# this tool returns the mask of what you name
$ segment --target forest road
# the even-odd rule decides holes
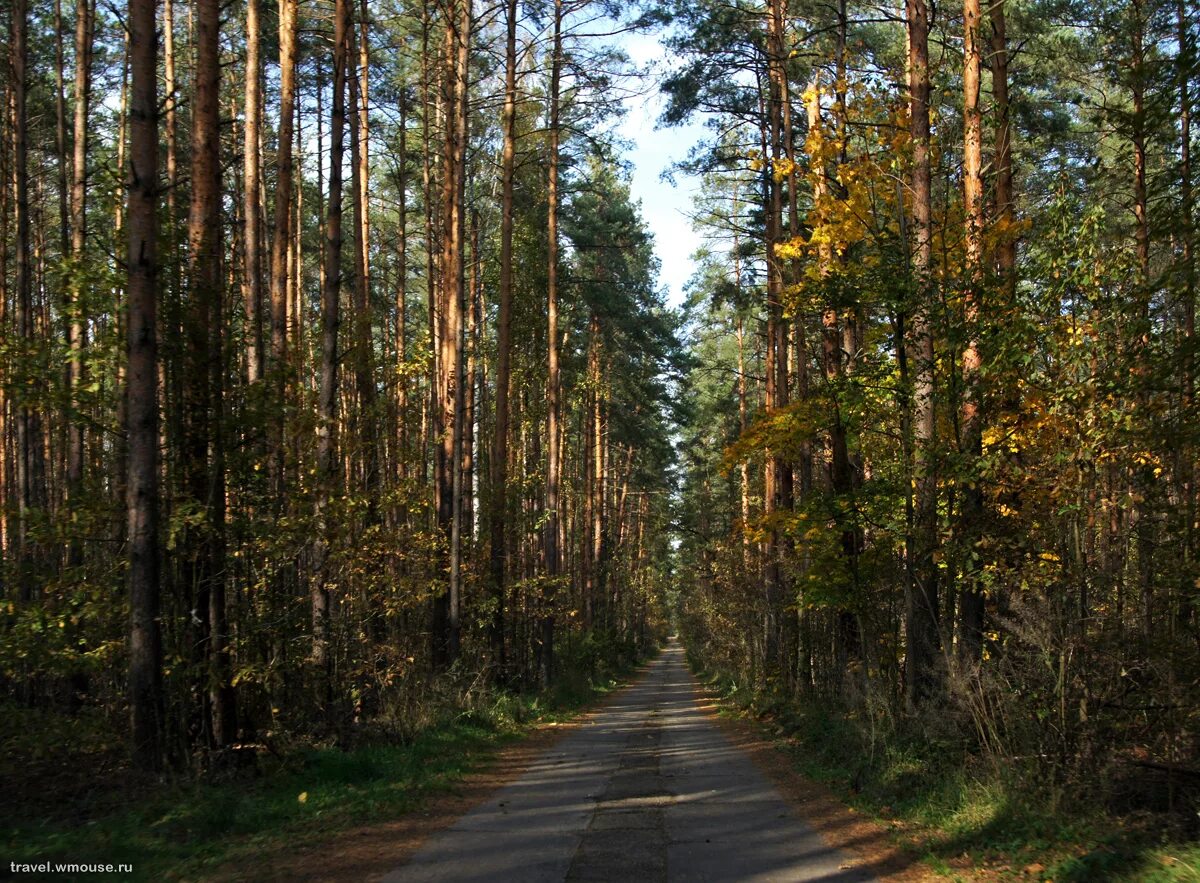
[[[674,639],[641,677],[534,762],[526,773],[429,840],[408,862],[385,876],[386,883],[417,883],[421,881],[511,881],[515,883],[701,881],[820,881],[824,883],[860,883],[874,879],[864,870],[851,867],[851,855],[831,847],[800,818],[748,756],[732,744],[699,704],[697,687],[686,664],[682,647]]]

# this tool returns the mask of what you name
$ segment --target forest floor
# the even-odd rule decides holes
[[[851,722],[827,710],[763,707],[710,685],[707,691],[713,711],[732,738],[747,750],[783,791],[802,803],[806,815],[819,830],[842,827],[841,819],[847,811],[857,819],[848,834],[879,856],[883,866],[902,868],[919,859],[926,878],[995,883],[1012,880],[1075,883],[1115,880],[1130,883],[1200,883],[1200,846],[1175,819],[1146,812],[1118,815],[1081,802],[1055,801],[1029,786],[989,771],[941,763],[903,743],[875,745],[870,761]]]
[[[102,722],[76,714],[69,723],[46,711],[0,707],[0,880],[11,875],[10,863],[129,863],[134,873],[122,879],[155,881],[368,879],[397,865],[417,844],[515,776],[562,733],[576,727],[582,715],[632,675],[632,670],[593,682],[577,682],[550,695],[498,696],[494,713],[444,711],[434,724],[404,740],[377,740],[349,749],[311,746],[261,755],[253,768],[230,771],[198,781],[184,776],[172,782],[142,780],[125,768],[119,740]],[[20,879],[64,879],[63,874],[20,874]]]

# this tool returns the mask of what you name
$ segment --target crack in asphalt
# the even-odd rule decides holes
[[[666,883],[668,837],[665,828],[664,805],[672,799],[661,771],[662,720],[658,710],[653,710],[643,725],[629,735],[622,750],[618,767],[610,779],[572,860],[566,879],[570,883],[589,881],[636,880],[652,883]]]

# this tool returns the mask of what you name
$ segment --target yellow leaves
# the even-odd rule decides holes
[[[785,178],[794,173],[798,167],[793,161],[786,157],[780,157],[771,161],[772,171],[774,177],[777,182],[781,182]]]
[[[801,237],[795,237],[785,242],[780,242],[775,245],[775,255],[778,259],[787,260],[799,260],[804,256],[808,243]]]
[[[1156,478],[1163,472],[1161,460],[1154,454],[1148,451],[1135,451],[1132,456],[1133,462],[1137,465],[1143,467],[1149,467]]]
[[[299,794],[297,798],[298,803],[302,805],[306,804],[308,799],[308,792],[304,791]]]
[[[1043,551],[1038,556],[1041,561],[1052,563],[1057,563],[1061,561],[1060,557],[1053,552]]]
[[[1006,450],[1010,453],[1019,453],[1024,443],[1021,435],[1014,431],[1013,427],[1002,425],[990,425],[983,430],[982,437],[982,444],[985,452],[993,452],[1000,449]],[[1037,420],[1027,425],[1027,428],[1034,428],[1037,424]]]

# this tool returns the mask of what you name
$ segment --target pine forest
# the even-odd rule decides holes
[[[324,774],[369,790],[370,763],[453,764],[597,697],[677,639],[712,700],[802,756],[801,768],[881,823],[942,831],[908,850],[955,879],[1190,880],[1200,874],[1200,408],[1196,401],[1197,190],[1192,119],[1200,89],[1200,12],[1190,0],[607,0],[4,0],[0,100],[0,761],[5,855],[131,861],[144,879],[237,879],[239,812],[291,775],[271,826],[298,825]],[[689,210],[664,225],[634,173],[647,144],[675,151],[648,173],[691,194]],[[324,800],[331,831],[383,817],[372,793]],[[662,256],[691,241],[686,286],[665,282]],[[630,111],[645,106],[657,122],[631,137]]]

